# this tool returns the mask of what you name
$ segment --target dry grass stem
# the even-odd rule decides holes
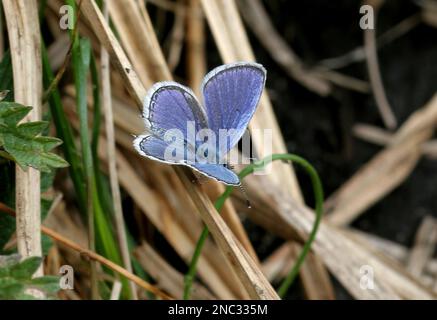
[[[377,49],[375,29],[366,29],[364,32],[364,46],[368,69],[369,76],[372,89],[376,102],[379,111],[383,121],[387,128],[392,130],[396,128],[397,124],[397,121],[387,98],[380,71]],[[379,8],[383,1],[368,0],[369,3],[373,4],[374,18],[376,20],[377,15]]]
[[[345,225],[352,221],[360,214],[399,185],[409,175],[416,165],[422,153],[421,148],[422,144],[432,136],[437,120],[437,96],[434,96],[423,108],[415,112],[402,126],[393,137],[390,144],[384,150],[379,153],[361,169],[327,200],[325,208],[329,215],[327,219],[334,225]]]
[[[36,0],[4,0],[3,5],[6,19],[12,58],[15,101],[24,105],[33,107],[32,111],[25,117],[24,122],[40,120],[42,115],[41,105],[42,89],[42,77],[40,32],[39,28],[38,5]],[[16,170],[16,186],[17,238],[18,251],[23,257],[40,256],[42,252],[41,246],[40,223],[40,172],[30,167],[25,171],[17,165]],[[42,275],[43,271],[41,267],[34,275]]]
[[[116,150],[114,134],[114,126],[111,89],[110,70],[109,56],[107,50],[103,48],[101,50],[101,64],[102,102],[105,118],[105,123],[107,142],[107,149],[109,169],[109,174],[111,190],[115,215],[115,223],[117,231],[118,240],[122,257],[123,264],[128,271],[132,273],[132,267],[130,253],[128,245],[120,193],[116,163]],[[136,288],[133,282],[130,282],[130,289],[132,297],[134,300],[138,299]],[[103,12],[105,19],[108,20],[109,16],[107,3],[105,0]]]

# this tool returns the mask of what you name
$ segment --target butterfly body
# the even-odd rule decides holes
[[[228,185],[240,185],[239,177],[227,167],[226,156],[231,149],[238,143],[255,111],[265,84],[266,72],[262,66],[256,63],[238,62],[217,67],[205,76],[201,89],[203,96],[203,106],[197,99],[192,90],[175,82],[168,81],[155,84],[149,91],[144,102],[143,116],[148,133],[135,138],[134,146],[139,153],[148,158],[165,163],[186,165],[200,173]]]

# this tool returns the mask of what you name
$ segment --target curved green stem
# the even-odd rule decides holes
[[[183,299],[185,300],[189,300],[191,292],[192,283],[193,283],[196,272],[197,267],[197,263],[200,257],[202,249],[207,238],[209,234],[209,230],[205,226],[200,236],[196,245],[188,271],[184,278],[184,288]]]
[[[302,157],[292,154],[274,154],[259,161],[253,163],[244,168],[239,174],[240,181],[248,175],[258,170],[261,170],[271,162],[276,160],[289,161],[300,165],[310,177],[312,183],[315,200],[315,208],[316,216],[312,230],[294,266],[280,287],[278,293],[281,298],[284,297],[299,271],[301,266],[310,250],[312,244],[316,236],[323,212],[323,201],[324,197],[322,184],[317,172],[311,164]],[[192,284],[196,273],[197,265],[204,244],[209,234],[209,229],[205,227],[196,245],[194,253],[187,273],[185,277],[184,288],[184,300],[188,300],[190,296]],[[223,194],[216,200],[214,206],[219,213],[226,200],[230,195],[233,189],[233,186],[227,186]]]

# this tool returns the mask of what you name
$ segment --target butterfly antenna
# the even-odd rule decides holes
[[[255,157],[248,157],[245,159],[250,160],[251,163],[255,162],[253,161],[258,161],[259,159]]]
[[[248,197],[246,192],[242,184],[239,185],[241,191],[245,198],[247,207],[250,208],[251,208],[251,204]]]

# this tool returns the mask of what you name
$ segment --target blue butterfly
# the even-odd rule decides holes
[[[241,138],[255,112],[266,82],[266,71],[261,64],[246,62],[238,62],[220,66],[214,69],[205,76],[201,88],[203,96],[204,107],[198,102],[192,90],[175,82],[168,81],[156,83],[149,91],[145,99],[143,110],[143,117],[149,133],[136,137],[134,141],[134,147],[141,155],[154,160],[170,164],[178,164],[185,165],[206,176],[228,185],[240,185],[239,177],[225,165],[221,162]],[[220,137],[223,130],[231,133],[225,136],[225,143],[219,143],[211,141],[198,141],[194,136],[190,134],[190,130],[197,134],[203,130],[208,130]],[[169,139],[167,133],[176,130],[182,133],[178,136],[173,136]],[[203,159],[199,159],[199,154],[204,155]],[[169,159],[169,150],[172,151]]]

